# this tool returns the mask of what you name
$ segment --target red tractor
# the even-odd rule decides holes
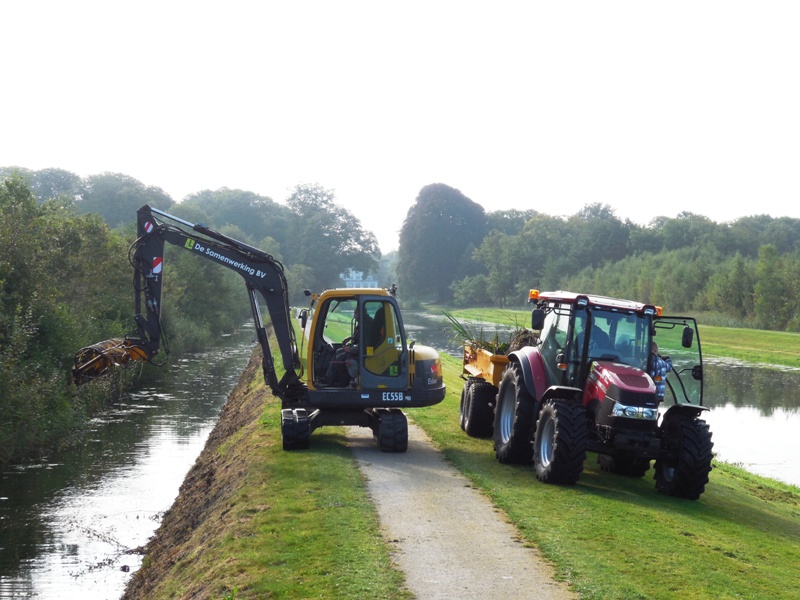
[[[470,345],[465,346],[464,370],[466,382],[462,393],[461,424],[467,433],[477,436],[494,436],[495,455],[502,463],[533,463],[538,480],[547,483],[574,484],[580,477],[587,451],[596,452],[602,469],[631,477],[643,477],[654,459],[656,487],[663,494],[697,500],[705,489],[713,455],[710,429],[702,417],[703,369],[697,322],[691,317],[663,317],[661,307],[631,301],[569,292],[540,292],[532,289],[529,300],[536,306],[532,313],[532,329],[540,332],[536,343],[510,353],[506,359],[489,361],[494,364],[506,364],[501,376],[491,377],[489,370],[479,368],[479,353]]]

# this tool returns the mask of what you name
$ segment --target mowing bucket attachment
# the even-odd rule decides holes
[[[74,384],[79,385],[102,375],[117,367],[126,365],[131,362],[144,361],[149,359],[147,352],[141,347],[129,339],[113,338],[83,348],[76,353],[72,371]]]

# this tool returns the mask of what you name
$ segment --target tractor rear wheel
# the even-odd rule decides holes
[[[709,480],[713,455],[713,447],[712,436],[708,424],[703,420],[686,415],[678,414],[666,419],[661,427],[663,444],[668,453],[668,457],[656,460],[655,467],[656,489],[662,494],[694,500],[699,498]]]
[[[529,463],[533,455],[532,443],[534,422],[536,414],[536,402],[524,385],[522,368],[517,362],[510,362],[502,376],[498,391],[494,422],[494,444],[496,457],[502,463]]]
[[[464,429],[469,436],[477,438],[489,438],[493,435],[494,407],[497,393],[497,389],[487,381],[477,378],[467,391],[467,397],[465,403],[465,410]]]
[[[537,478],[544,483],[573,484],[578,480],[583,469],[588,438],[588,428],[586,422],[585,410],[580,404],[562,399],[553,399],[545,402],[540,413],[535,436],[533,460]]]

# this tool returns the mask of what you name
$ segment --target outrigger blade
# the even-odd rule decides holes
[[[145,349],[128,339],[118,338],[113,338],[83,348],[76,353],[74,360],[74,366],[72,370],[73,380],[76,386],[101,376],[115,368],[133,362],[149,360],[149,356]]]

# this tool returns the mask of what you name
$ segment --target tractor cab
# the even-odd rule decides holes
[[[536,316],[541,324],[541,352],[549,385],[561,385],[584,389],[591,374],[600,368],[630,375],[624,378],[632,382],[634,373],[651,372],[652,343],[657,342],[661,356],[670,356],[674,369],[666,374],[666,403],[702,405],[702,361],[696,321],[690,317],[664,317],[659,307],[610,298],[558,292],[549,295],[545,309]]]

